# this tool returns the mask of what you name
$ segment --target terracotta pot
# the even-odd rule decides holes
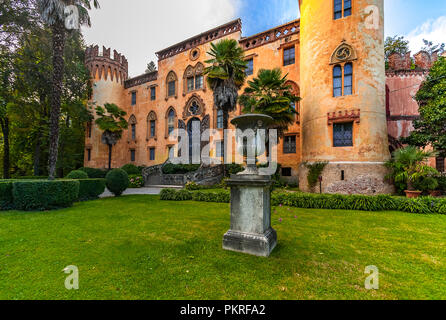
[[[435,197],[439,197],[441,196],[441,192],[440,190],[436,190],[434,191],[430,191],[430,196]]]
[[[409,198],[418,198],[422,193],[422,191],[412,191],[406,190],[405,193],[406,193],[406,197]]]

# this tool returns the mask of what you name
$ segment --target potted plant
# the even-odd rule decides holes
[[[437,197],[441,195],[441,192],[436,188],[440,187],[436,177],[431,175],[426,175],[428,176],[421,177],[415,184],[415,188],[422,191],[424,193],[434,197]]]
[[[422,194],[423,190],[417,190],[416,187],[417,182],[426,177],[438,175],[438,171],[426,164],[426,160],[435,155],[433,152],[422,150],[412,146],[409,146],[404,148],[396,150],[393,154],[391,159],[386,163],[386,167],[390,169],[390,173],[386,176],[397,183],[405,183],[407,186],[407,190],[405,190],[406,196],[409,198],[417,198]]]

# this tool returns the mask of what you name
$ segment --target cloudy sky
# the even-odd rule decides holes
[[[83,30],[87,44],[97,44],[113,48],[127,56],[129,63],[129,73],[131,77],[143,73],[147,64],[151,59],[156,61],[155,52],[214,27],[240,17],[243,23],[243,35],[248,36],[268,29],[299,17],[297,0],[163,0],[100,0],[101,9],[91,11],[92,28]],[[410,40],[411,51],[416,52],[421,48],[423,38],[436,42],[446,42],[446,0],[385,0],[386,30],[386,35],[403,35]]]

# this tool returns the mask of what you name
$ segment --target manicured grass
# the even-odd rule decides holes
[[[49,212],[22,212],[12,211],[0,213],[0,299],[419,299],[446,298],[446,215],[420,215],[396,212],[366,212],[292,209],[281,207],[273,215],[273,227],[278,231],[279,245],[268,259],[221,250],[222,235],[229,229],[229,204],[159,201],[157,196],[126,196],[79,203],[72,208]],[[67,291],[64,286],[66,274],[61,271],[68,265],[78,266],[80,275],[80,290]],[[380,290],[367,291],[364,287],[365,268],[371,264],[380,269]]]

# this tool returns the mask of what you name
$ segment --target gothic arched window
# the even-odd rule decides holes
[[[344,95],[352,95],[353,81],[352,83],[353,72],[353,68],[352,63],[346,63],[344,67]]]
[[[166,79],[166,88],[167,86],[166,95],[166,99],[170,97],[177,97],[177,93],[178,81],[177,75],[172,71],[170,71]]]
[[[171,107],[167,110],[166,114],[165,121],[165,129],[166,127],[165,133],[165,137],[168,138],[171,133],[177,128],[176,121],[177,123],[177,115],[175,109],[172,107]]]
[[[183,79],[184,85],[183,91],[184,93],[185,94],[193,91],[200,90],[204,88],[204,79],[203,75],[204,67],[202,63],[197,63],[196,67],[189,66],[186,68]]]
[[[151,111],[148,116],[147,119],[147,140],[151,139],[152,138],[156,138],[156,123],[157,117],[155,112],[153,111]]]
[[[136,127],[137,121],[135,116],[133,114],[129,119],[128,124],[129,122],[130,128],[129,137],[129,141],[135,141],[136,139]]]

